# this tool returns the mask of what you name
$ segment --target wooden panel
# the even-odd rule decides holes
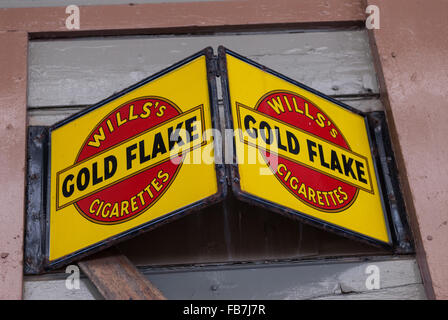
[[[81,7],[82,22],[80,26],[80,31],[67,30],[65,23],[66,15],[63,7],[18,8],[0,9],[0,30],[17,30],[30,32],[32,36],[42,37],[56,36],[75,37],[81,35],[112,35],[160,33],[174,32],[175,33],[222,29],[256,28],[275,25],[282,27],[291,25],[306,28],[314,27],[357,26],[362,25],[365,19],[364,7],[361,0],[248,0],[228,0],[224,1],[187,2],[177,3],[158,3],[87,6]]]
[[[378,88],[366,32],[361,31],[345,31],[302,33],[260,34],[181,37],[153,37],[111,38],[68,41],[30,42],[29,78],[30,80],[28,102],[30,107],[47,106],[68,106],[93,104],[118,91],[210,45],[216,47],[221,44],[273,69],[329,95],[349,95],[378,93]]]
[[[336,296],[343,298],[348,293],[368,293],[374,291],[369,289],[364,285],[368,276],[365,271],[368,266],[373,265],[378,266],[380,278],[380,290],[387,294],[391,289],[404,288],[402,294],[408,295],[405,287],[409,285],[421,284],[421,280],[416,263],[414,259],[404,259],[400,260],[353,262],[345,262],[339,261],[275,264],[260,266],[205,268],[197,273],[187,275],[181,270],[170,272],[153,270],[149,269],[146,274],[157,285],[164,291],[168,299],[187,297],[189,293],[193,299],[309,299],[328,296]],[[181,282],[185,284],[186,291],[174,292],[175,284]],[[400,293],[396,293],[395,298],[400,299]],[[420,299],[425,297],[421,294]]]
[[[103,299],[99,293],[95,295],[95,291],[87,278],[80,278],[80,289],[73,289],[69,290],[65,285],[65,279],[49,280],[42,280],[38,277],[34,278],[30,278],[24,282],[24,294],[23,299],[26,300],[98,300]]]
[[[423,284],[412,284],[410,285],[402,286],[394,288],[390,288],[382,290],[373,290],[368,292],[356,293],[352,293],[337,295],[327,296],[316,298],[316,300],[426,300],[425,291]]]
[[[77,1],[69,0],[2,0],[0,3],[0,8],[15,8],[38,7],[65,6],[75,4],[79,6],[92,5],[108,5],[125,4],[129,4],[131,0],[75,0]],[[173,3],[190,2],[213,1],[223,1],[221,0],[132,0],[132,3],[136,4],[153,3]]]
[[[86,107],[61,107],[39,108],[32,108],[28,109],[28,117],[29,125],[34,126],[49,126],[70,116],[84,109]],[[370,98],[365,98],[362,97],[358,98],[343,98],[337,99],[355,108],[365,112],[374,111],[379,111],[384,110],[380,100],[374,97]],[[221,100],[220,103],[220,108],[222,108]]]
[[[128,259],[114,248],[109,249],[82,260],[78,264],[83,272],[85,273],[105,299],[110,300],[166,300],[163,295],[149,280],[144,277]]]
[[[204,267],[198,268],[146,268],[141,270],[165,295],[169,299],[426,299],[416,261],[412,258],[387,260],[376,258],[370,261],[336,261],[291,263],[260,265]],[[50,299],[58,296],[68,299],[80,298],[93,299],[96,295],[84,290],[78,293],[65,289],[65,274],[60,275],[42,276],[26,278],[25,285],[25,299],[35,298]],[[365,285],[367,277],[366,268],[371,265],[378,266],[380,279],[380,289],[370,291]],[[89,288],[87,279],[82,279],[85,288]]]

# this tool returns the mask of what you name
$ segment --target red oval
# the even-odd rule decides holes
[[[181,165],[181,161],[172,161],[168,160],[163,163],[157,165],[127,179],[110,186],[81,200],[77,201],[75,205],[80,213],[90,221],[103,224],[115,224],[133,219],[145,211],[156,202],[169,186]],[[161,97],[150,96],[136,99],[128,102],[118,107],[110,113],[92,130],[80,150],[75,163],[80,162],[131,138],[136,135],[160,124],[180,114],[180,110],[173,102]],[[95,141],[94,134],[100,134],[100,130],[104,131],[106,138],[98,148],[89,145],[89,141]],[[119,211],[118,217],[110,212],[117,206]],[[158,188],[151,187],[153,182]],[[149,186],[149,192],[144,190]],[[169,174],[168,179],[164,173]],[[127,208],[124,201],[128,202]]]
[[[286,188],[295,196],[304,203],[321,211],[330,212],[338,212],[344,210],[352,204],[358,193],[358,189],[353,186],[329,176],[279,156],[278,159],[278,166],[275,168],[271,168],[280,182]],[[351,150],[349,145],[342,133],[328,116],[313,103],[298,94],[289,91],[280,90],[267,93],[257,102],[256,110],[335,144],[348,150]],[[299,189],[303,182],[306,191]],[[269,152],[264,152],[265,157],[269,158]],[[285,168],[283,166],[287,167],[287,171],[280,171]],[[290,181],[295,176],[294,183]],[[298,187],[294,188],[298,180]]]

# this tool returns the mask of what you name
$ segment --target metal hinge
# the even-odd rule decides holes
[[[214,56],[210,59],[210,73],[217,77],[220,77],[221,74],[220,71],[218,64],[218,57],[216,55],[212,55]]]

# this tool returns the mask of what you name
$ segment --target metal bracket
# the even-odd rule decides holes
[[[216,77],[220,77],[220,70],[218,66],[218,57],[215,55],[214,55],[210,57],[209,72],[210,73],[214,76]]]
[[[46,223],[46,197],[47,169],[48,127],[38,126],[30,126],[28,130],[27,183],[26,188],[27,204],[26,208],[24,254],[24,272],[27,274],[37,274],[42,272],[45,253]]]
[[[392,226],[396,253],[406,254],[414,252],[414,246],[411,235],[409,226],[407,222],[405,206],[400,187],[397,168],[387,125],[386,116],[384,112],[377,111],[368,113],[369,126],[371,129],[371,135],[374,139],[375,147],[373,151],[381,174],[378,175],[383,187],[384,199],[387,206],[389,221],[390,225]]]

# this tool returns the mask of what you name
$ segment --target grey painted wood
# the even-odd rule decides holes
[[[38,126],[36,125],[49,126],[54,124],[57,122],[67,118],[72,115],[84,109],[86,107],[52,107],[48,108],[30,108],[28,111],[28,117],[29,125]],[[384,109],[380,100],[376,98],[369,99],[363,98],[344,98],[340,99],[337,99],[357,109],[365,112],[374,111],[380,111]],[[223,106],[220,104],[221,108]]]
[[[66,6],[73,4],[80,6],[89,5],[105,5],[124,4],[135,3],[133,4],[152,3],[169,3],[182,2],[186,2],[215,1],[223,1],[221,0],[131,0],[133,1],[127,0],[0,0],[0,8],[13,8],[36,7]]]
[[[208,46],[216,47],[221,44],[262,64],[329,95],[349,95],[379,93],[366,32],[362,30],[325,32],[217,35],[209,36],[146,36],[122,38],[97,38],[76,40],[41,41],[29,42],[29,84],[28,103],[30,107],[55,106],[91,105],[119,91]]]
[[[66,108],[39,109],[37,108],[28,110],[28,124],[31,126],[49,126],[54,124],[84,109],[84,107],[70,107]]]
[[[225,269],[219,270],[206,270],[192,274],[188,278],[184,278],[181,272],[177,273],[173,272],[166,278],[161,274],[152,273],[148,275],[153,283],[160,288],[168,298],[175,299],[188,294],[182,290],[175,293],[176,283],[184,283],[186,289],[193,299],[310,299],[328,295],[342,295],[341,284],[345,282],[349,273],[353,282],[364,284],[368,275],[363,272],[369,265],[374,264],[380,268],[381,289],[394,288],[411,284],[422,283],[416,268],[415,260],[380,261],[360,263],[361,262],[335,263],[315,262],[302,264],[270,265],[263,267]],[[366,287],[360,285],[356,292],[371,292]],[[411,271],[406,273],[396,272],[403,268]]]
[[[358,261],[345,261],[311,262],[238,266],[234,265],[210,267],[182,268],[152,268],[140,269],[151,282],[158,287],[168,299],[349,299],[426,299],[421,279],[415,259],[411,258],[402,259],[376,260],[362,262]],[[65,274],[25,277],[25,299],[37,298],[44,299],[89,299],[98,298],[95,293],[88,292],[89,288],[88,280],[81,278],[81,290],[66,290],[65,285]],[[371,265],[376,265],[380,271],[380,290],[370,290],[366,288],[365,283],[367,276],[365,269]]]
[[[316,300],[426,300],[426,296],[425,291],[423,284],[410,284],[412,285],[407,285],[393,288],[389,288],[381,290],[374,290],[367,292],[336,295],[327,296],[316,298]]]
[[[36,277],[24,281],[24,292],[23,299],[26,300],[98,300],[102,299],[101,295],[97,291],[95,287],[91,284],[89,280],[85,278],[80,278],[80,285],[79,289],[67,289],[65,282],[65,279],[40,279]]]

